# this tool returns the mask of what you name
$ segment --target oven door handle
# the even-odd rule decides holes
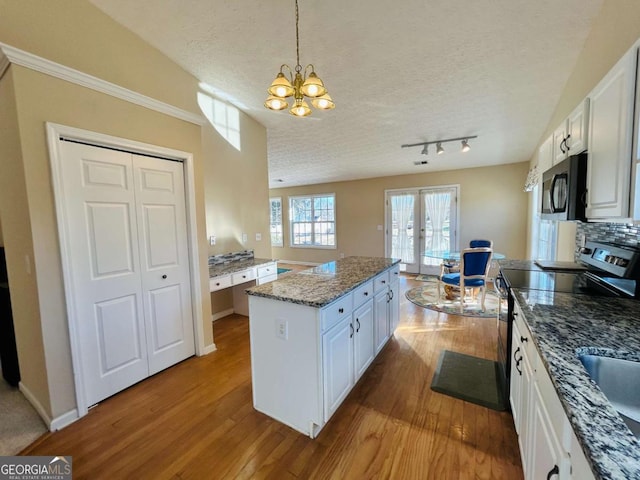
[[[494,283],[494,289],[496,293],[497,293],[499,297],[504,299],[508,297],[508,289],[505,282],[504,277],[500,274],[496,276]]]

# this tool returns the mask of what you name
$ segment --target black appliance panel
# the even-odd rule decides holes
[[[585,220],[586,173],[587,165],[587,153],[581,153],[567,158],[543,173],[541,215],[543,219],[566,221],[567,220]]]

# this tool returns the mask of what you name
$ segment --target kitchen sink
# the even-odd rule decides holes
[[[640,361],[632,361],[595,355],[586,354],[578,356],[590,376],[599,387],[612,405],[619,414],[636,437],[640,438]]]

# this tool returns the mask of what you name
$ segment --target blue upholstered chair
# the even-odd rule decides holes
[[[472,248],[482,247],[493,248],[493,243],[491,240],[475,239],[470,241],[469,247]]]
[[[462,314],[464,307],[464,301],[467,288],[481,288],[481,305],[482,311],[485,311],[486,284],[491,263],[492,253],[492,249],[487,247],[466,248],[461,252],[460,265],[460,271],[456,273],[449,273],[441,274],[438,279],[438,303],[440,303],[442,284],[454,286],[460,288],[460,311]]]

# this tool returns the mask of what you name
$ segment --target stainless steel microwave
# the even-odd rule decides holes
[[[587,152],[582,154],[570,156],[543,173],[541,216],[544,219],[564,221],[575,220],[585,220],[586,190]]]

